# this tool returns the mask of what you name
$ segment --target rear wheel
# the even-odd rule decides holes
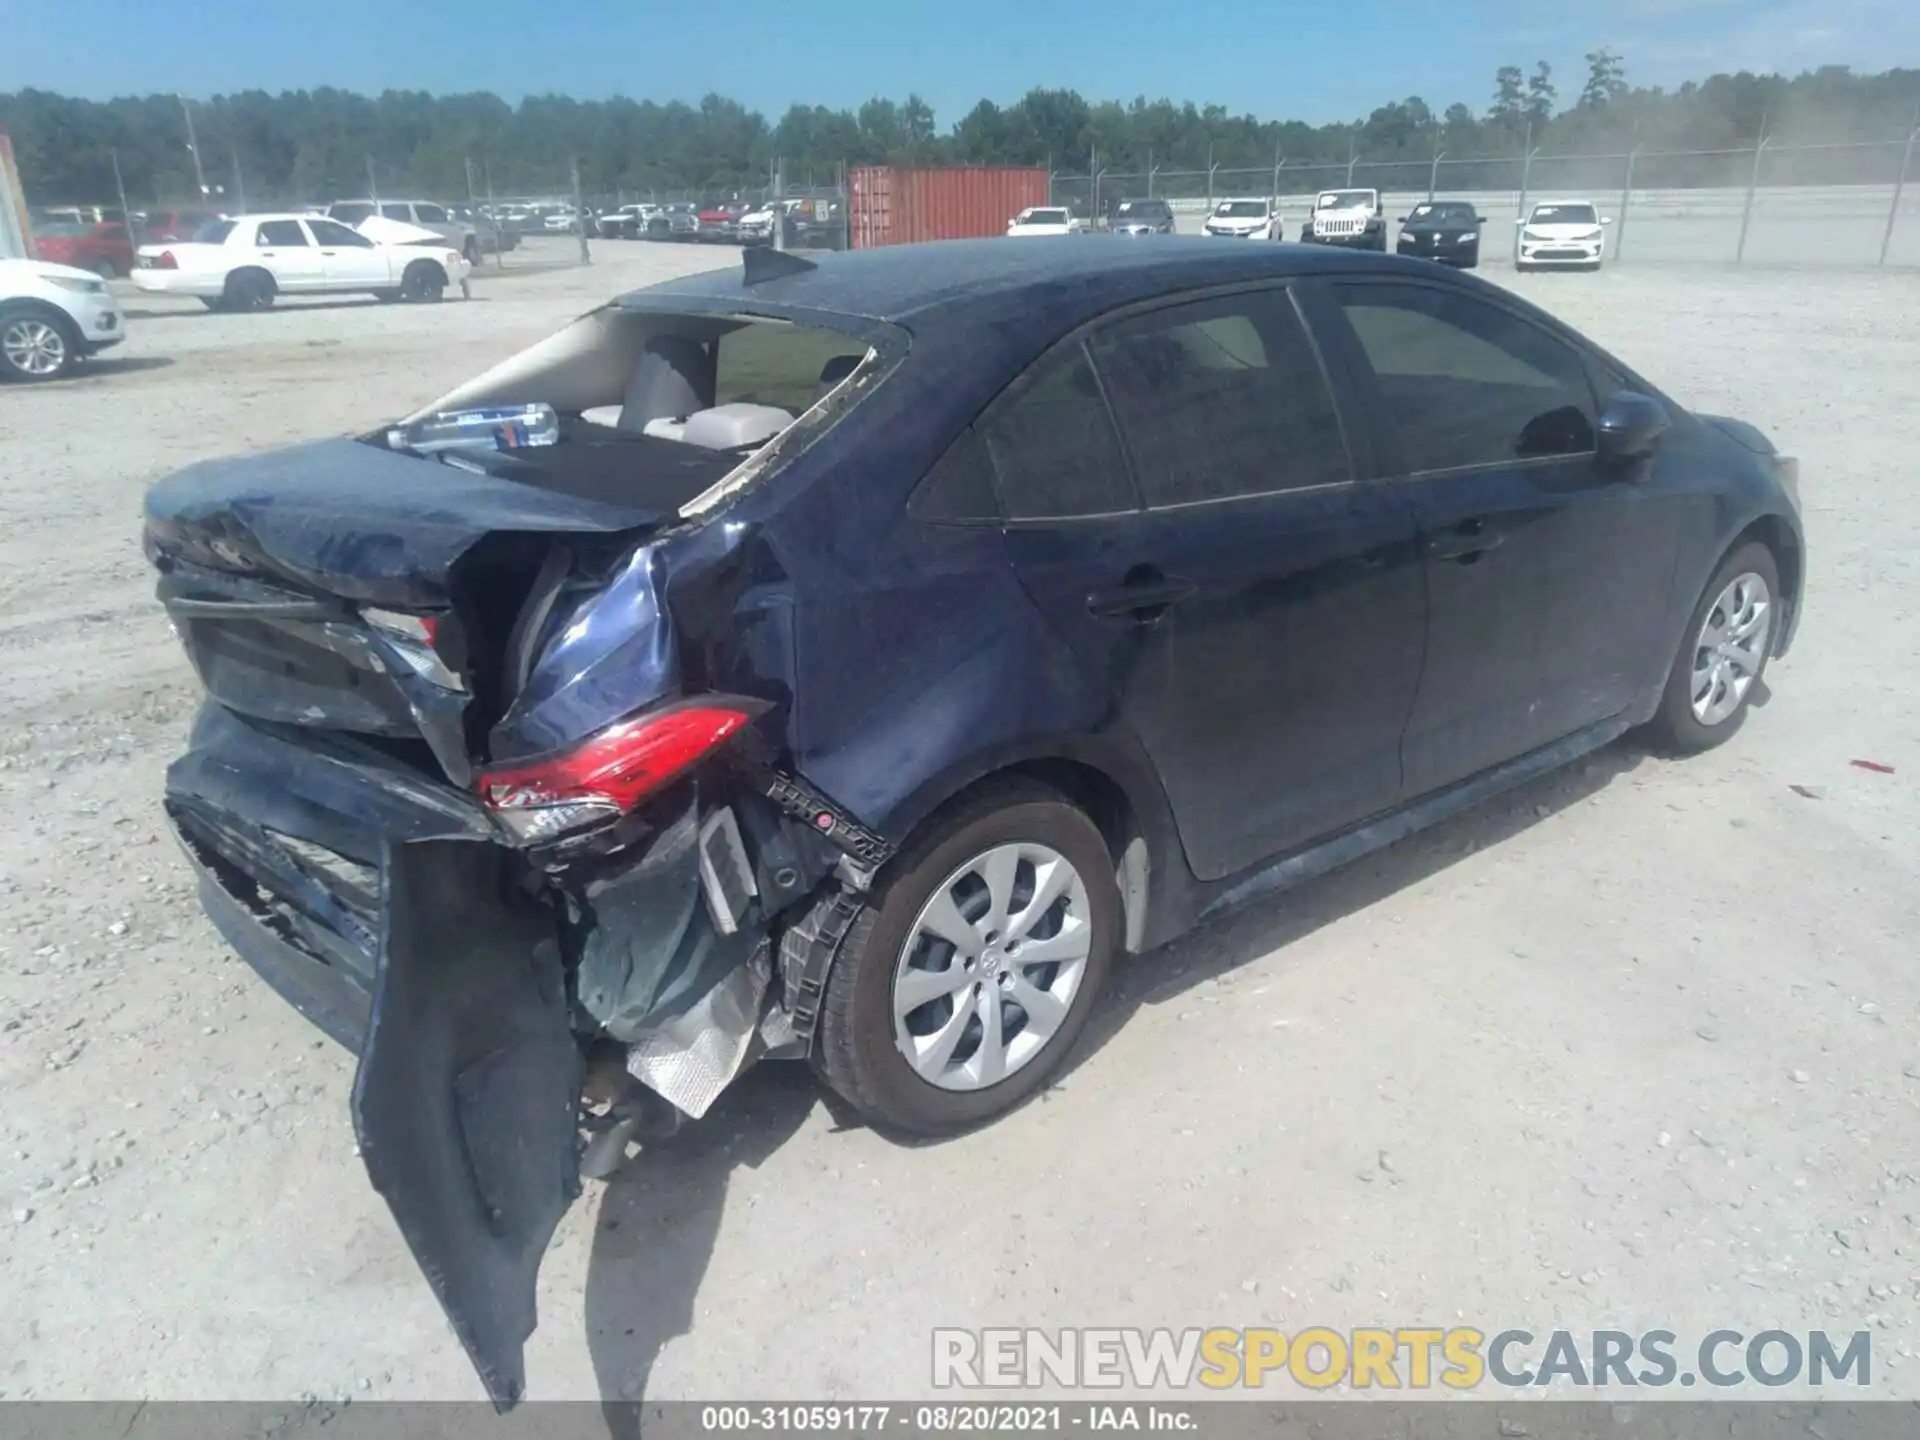
[[[893,862],[852,925],[829,975],[816,1042],[816,1064],[828,1085],[873,1121],[923,1136],[950,1133],[997,1117],[1040,1090],[1063,1063],[1103,988],[1121,933],[1121,908],[1107,845],[1092,821],[1053,791],[1029,782],[1010,782],[964,801]]]
[[[397,289],[382,289],[373,292],[377,300],[383,303],[394,303],[403,300],[403,292]]]
[[[404,299],[416,303],[438,303],[442,298],[448,281],[444,270],[435,262],[428,260],[418,260],[409,264],[403,274],[401,291]]]
[[[35,382],[54,380],[66,374],[80,358],[81,340],[71,321],[50,307],[28,306],[0,307],[0,376],[16,381]]]
[[[1694,611],[1670,671],[1659,708],[1649,728],[1654,738],[1673,751],[1694,752],[1717,746],[1736,733],[1744,721],[1754,687],[1764,676],[1780,614],[1780,587],[1777,565],[1771,551],[1758,542],[1747,542],[1730,554],[1715,571]]]
[[[225,296],[201,297],[201,302],[209,311],[220,312],[226,308]]]
[[[239,312],[264,310],[271,307],[275,300],[276,288],[272,277],[264,271],[256,269],[234,271],[227,279],[222,297],[223,309]]]

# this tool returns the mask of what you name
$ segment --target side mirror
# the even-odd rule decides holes
[[[1602,217],[1600,222],[1602,226],[1607,226],[1613,223],[1612,217]]]
[[[1399,223],[1404,224],[1408,223],[1411,217],[1407,215],[1403,215],[1399,217]]]
[[[1484,226],[1487,222],[1487,217],[1476,217],[1475,222],[1476,226]]]
[[[1523,226],[1528,223],[1527,217],[1517,217],[1513,223],[1517,226]]]
[[[1638,392],[1618,391],[1609,398],[1600,413],[1598,424],[1598,450],[1603,459],[1619,462],[1637,460],[1650,455],[1671,424],[1671,416],[1657,400]]]

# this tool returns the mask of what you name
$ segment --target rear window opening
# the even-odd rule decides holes
[[[798,439],[836,419],[846,406],[823,404],[857,375],[878,379],[879,355],[872,343],[873,322],[849,317],[847,329],[756,314],[669,313],[609,306],[587,316],[400,422],[403,427],[446,412],[478,407],[548,405],[558,420],[555,442],[499,451],[472,448],[444,451],[431,458],[584,498],[671,512],[699,500],[792,432]]]

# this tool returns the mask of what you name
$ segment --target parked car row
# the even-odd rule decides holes
[[[140,247],[133,282],[142,292],[192,296],[213,310],[254,311],[269,308],[279,295],[369,293],[384,301],[437,302],[449,286],[466,281],[474,263],[456,242],[428,229],[380,214],[364,215],[357,228],[330,216],[285,212],[242,216],[213,222],[187,241]],[[349,202],[335,208],[352,215],[355,207]]]
[[[1426,258],[1462,268],[1478,267],[1485,219],[1469,201],[1436,199],[1418,204],[1397,219],[1398,235],[1389,247],[1389,221],[1379,192],[1373,188],[1321,191],[1297,234],[1298,243],[1338,246]],[[1604,260],[1606,227],[1612,223],[1590,200],[1559,200],[1534,203],[1519,220],[1513,258],[1517,270],[1555,267],[1600,269]],[[1175,233],[1175,217],[1168,201],[1150,198],[1120,200],[1107,220],[1095,227],[1065,206],[1029,207],[1008,223],[1008,236],[1076,235],[1093,228],[1134,236]],[[1278,200],[1268,196],[1219,200],[1202,224],[1202,233],[1212,237],[1279,241],[1287,238]]]

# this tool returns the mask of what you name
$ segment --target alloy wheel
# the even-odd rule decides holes
[[[0,350],[10,367],[22,374],[34,378],[47,378],[58,374],[68,361],[68,348],[65,338],[54,325],[36,318],[27,317],[10,321],[0,333]]]
[[[1751,571],[1734,576],[1708,609],[1695,644],[1689,691],[1692,714],[1700,724],[1715,727],[1735,714],[1764,665],[1774,618],[1768,581]]]
[[[1080,988],[1092,946],[1092,919],[1086,885],[1073,865],[1055,849],[1036,843],[1009,843],[993,847],[957,868],[934,892],[915,919],[896,963],[891,994],[896,1045],[920,1079],[946,1091],[972,1091],[995,1085],[1033,1061],[1059,1033]]]

